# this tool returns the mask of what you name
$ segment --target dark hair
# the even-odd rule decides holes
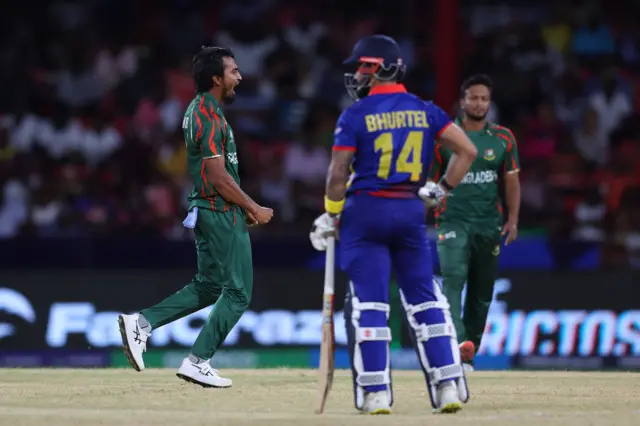
[[[224,73],[223,57],[235,58],[231,48],[213,47],[209,47],[203,46],[201,50],[193,57],[192,68],[192,75],[194,79],[196,87],[196,92],[200,93],[209,91],[213,86],[212,76],[217,76],[222,77]]]
[[[460,99],[464,98],[467,90],[472,86],[479,85],[483,85],[488,88],[491,93],[493,87],[493,83],[489,76],[482,74],[477,74],[468,78],[462,83],[460,91]]]

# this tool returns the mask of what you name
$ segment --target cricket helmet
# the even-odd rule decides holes
[[[357,100],[367,95],[371,86],[372,81],[372,77],[382,81],[401,81],[404,76],[406,68],[402,61],[400,47],[393,38],[383,35],[372,35],[360,39],[355,45],[349,58],[344,61],[344,64],[348,66],[357,66],[356,73],[345,73],[344,77],[346,90],[353,99]]]

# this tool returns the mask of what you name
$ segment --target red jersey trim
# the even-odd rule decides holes
[[[356,151],[356,147],[348,146],[333,146],[332,149],[334,151],[349,151],[354,152]]]
[[[369,92],[369,95],[384,94],[403,93],[407,93],[406,87],[402,84],[394,84],[390,85],[381,85],[373,87]]]
[[[440,129],[436,136],[436,140],[439,139],[446,129],[450,127],[455,122],[451,121],[450,122]]]
[[[415,192],[403,192],[395,191],[381,190],[376,191],[368,191],[364,193],[370,196],[382,198],[403,199],[415,198],[416,196]]]

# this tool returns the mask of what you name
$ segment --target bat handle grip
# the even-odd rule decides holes
[[[327,242],[326,254],[325,263],[325,270],[324,293],[326,295],[333,295],[334,293],[335,282],[334,278],[335,260],[335,236],[329,236]]]

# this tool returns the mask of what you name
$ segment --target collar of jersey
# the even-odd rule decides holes
[[[394,84],[392,85],[382,85],[374,87],[369,91],[369,95],[383,94],[406,93],[407,91],[403,84]]]
[[[461,128],[466,131],[462,125],[462,121],[460,118],[456,118],[454,122]],[[485,125],[481,131],[488,131],[490,127],[491,123],[488,121],[486,121]]]
[[[218,100],[212,95],[212,94],[208,92],[204,92],[203,95],[206,99],[208,99],[213,102],[218,108],[219,106]]]

